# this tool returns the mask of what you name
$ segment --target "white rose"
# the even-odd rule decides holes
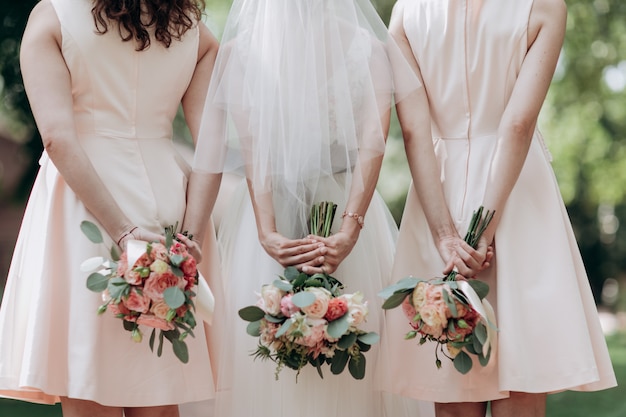
[[[280,312],[281,300],[284,294],[280,289],[271,284],[263,286],[261,290],[261,297],[263,301],[263,308],[267,314],[277,316]]]
[[[347,301],[348,305],[348,322],[351,327],[357,327],[364,322],[365,322],[368,312],[367,302],[363,302],[363,294],[359,292],[355,292],[357,293],[344,295],[340,296]]]

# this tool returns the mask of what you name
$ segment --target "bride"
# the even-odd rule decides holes
[[[377,368],[377,347],[366,353],[367,367],[365,379],[356,381],[347,371],[337,376],[326,371],[322,380],[313,367],[304,367],[296,383],[295,374],[285,369],[276,381],[273,363],[252,359],[258,341],[246,333],[246,323],[237,316],[238,309],[256,303],[256,292],[282,274],[286,266],[294,266],[307,273],[330,273],[344,284],[346,292],[362,291],[370,304],[366,331],[384,332],[380,301],[376,295],[389,281],[397,228],[381,197],[375,191],[387,138],[394,87],[391,61],[396,50],[387,35],[387,29],[368,0],[235,0],[228,17],[205,108],[201,135],[217,139],[196,148],[194,170],[209,172],[240,172],[243,177],[221,224],[218,237],[222,256],[224,301],[215,313],[213,338],[218,340],[217,397],[215,415],[245,417],[253,415],[278,416],[428,416],[432,406],[383,394],[385,388],[377,384],[385,370]],[[325,238],[308,235],[307,225],[310,206],[323,201],[332,201],[338,205],[331,237]],[[396,91],[396,101],[404,95]]]

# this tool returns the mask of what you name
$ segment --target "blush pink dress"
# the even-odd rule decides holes
[[[440,402],[470,402],[506,398],[510,391],[538,393],[566,390],[594,391],[614,386],[616,382],[585,270],[565,207],[550,163],[551,159],[540,133],[536,130],[523,169],[506,205],[495,238],[495,263],[479,277],[490,284],[489,300],[496,309],[499,332],[497,348],[488,366],[482,368],[475,359],[473,369],[465,376],[457,372],[450,361],[444,358],[442,370],[435,367],[435,343],[418,346],[418,339],[404,341],[402,336],[411,329],[400,308],[388,311],[383,344],[383,356],[394,377],[383,383],[390,391],[415,398]],[[482,204],[490,164],[497,140],[496,132],[527,51],[527,27],[533,0],[400,0],[395,7],[402,15],[404,27],[413,52],[419,64],[430,102],[435,149],[440,166],[440,177],[431,179],[442,182],[449,208],[461,236],[465,234],[473,211]],[[410,275],[426,278],[441,276],[444,265],[433,241],[420,201],[411,186],[402,221],[392,276],[394,281]]]
[[[134,343],[118,318],[108,314],[96,315],[102,296],[85,288],[86,274],[80,271],[81,263],[92,256],[106,256],[112,240],[106,236],[107,246],[93,244],[81,233],[79,225],[82,220],[96,221],[72,191],[44,152],[40,161],[41,166],[28,203],[16,246],[0,311],[0,396],[53,404],[62,396],[94,401],[109,406],[155,406],[205,400],[213,396],[213,381],[204,332],[201,324],[195,328],[195,337],[186,338],[190,357],[189,363],[183,364],[175,357],[169,344],[165,344],[162,358],[151,352],[148,345],[149,328],[143,328],[143,343]],[[172,122],[193,74],[197,58],[199,32],[196,27],[166,49],[154,41],[146,51],[136,52],[134,43],[121,41],[116,27],[104,35],[95,34],[90,0],[52,0],[62,31],[62,53],[71,75],[76,130],[82,147],[114,198],[135,225],[159,233],[168,225],[184,219],[188,167],[172,145]]]

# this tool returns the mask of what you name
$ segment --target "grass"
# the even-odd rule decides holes
[[[548,396],[547,417],[622,417],[626,416],[626,375],[626,334],[620,334],[606,338],[609,348],[618,382],[622,386],[603,391],[589,393],[573,392],[565,392]],[[0,416],[5,417],[62,417],[60,404],[53,406],[33,404],[19,401],[0,398]]]

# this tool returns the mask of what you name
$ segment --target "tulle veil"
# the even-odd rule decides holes
[[[382,157],[388,128],[384,115],[390,111],[394,92],[397,100],[419,87],[419,83],[369,0],[235,0],[226,23],[207,98],[193,168],[202,172],[242,172],[256,191],[271,190],[276,220],[289,218],[279,229],[284,235],[292,238],[305,236],[308,213],[320,179],[333,178],[346,193],[357,192],[364,186],[359,168],[369,158]]]

